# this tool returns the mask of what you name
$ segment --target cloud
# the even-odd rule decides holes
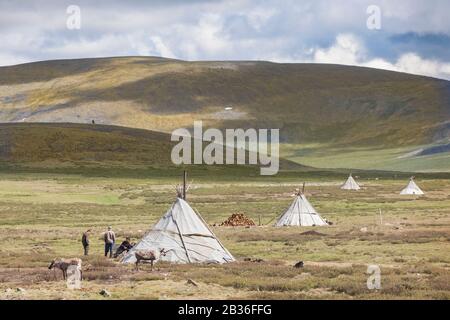
[[[176,58],[176,57],[169,47],[167,47],[159,36],[154,36],[150,38],[152,40],[155,47],[156,52],[159,53],[156,55],[162,56],[168,58]],[[144,49],[145,50],[140,52],[143,52],[139,54],[143,55],[150,55],[149,51],[144,51],[147,49]]]
[[[449,79],[448,73],[449,53],[448,41],[439,41],[450,37],[449,0],[431,0],[426,2],[421,0],[348,0],[344,1],[326,0],[227,0],[165,1],[161,0],[128,2],[99,0],[95,1],[76,0],[81,9],[81,30],[70,30],[66,29],[67,7],[74,1],[66,0],[53,1],[35,0],[20,2],[0,0],[0,65],[8,65],[27,61],[108,56],[145,55],[157,55],[188,60],[268,60],[276,62],[305,62],[336,63],[367,66],[434,76]],[[379,5],[382,11],[382,30],[372,32],[366,28],[367,8],[371,4]]]
[[[0,65],[7,66],[19,64],[28,62],[28,59],[24,57],[19,57],[15,55],[0,53],[0,60],[2,64]]]
[[[313,58],[311,62],[318,63],[328,63],[360,66],[395,71],[441,78],[450,80],[450,63],[429,59],[424,59],[417,54],[412,52],[404,53],[393,63],[381,58],[368,59],[367,55],[367,51],[361,40],[351,34],[339,34],[334,44],[328,48],[319,48],[313,50]]]
[[[358,39],[354,35],[348,34],[341,34],[337,36],[336,41],[334,45],[326,49],[316,49],[314,52],[314,62],[319,63],[329,63],[350,65],[354,65],[358,64],[364,54],[365,49]]]
[[[398,71],[410,73],[415,74],[419,74],[431,76],[448,79],[450,80],[450,63],[445,63],[438,61],[434,60],[430,60],[424,59],[417,55],[413,53],[408,53],[401,56],[395,65]]]

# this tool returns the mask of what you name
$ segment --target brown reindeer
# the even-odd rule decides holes
[[[137,271],[139,271],[139,264],[143,261],[150,261],[151,267],[151,271],[153,271],[153,267],[154,263],[158,261],[160,257],[160,256],[164,256],[166,255],[168,251],[165,251],[163,247],[162,249],[158,250],[140,250],[135,252],[136,264],[135,262],[136,270]]]
[[[77,266],[80,270],[81,277],[82,279],[82,273],[81,268],[82,260],[78,258],[65,259],[63,258],[56,258],[54,259],[53,259],[48,268],[49,269],[59,269],[61,270],[63,275],[63,279],[66,280],[67,276],[67,270],[69,266],[73,265]],[[55,273],[55,277],[56,279],[56,275]]]

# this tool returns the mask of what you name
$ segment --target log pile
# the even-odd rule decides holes
[[[255,226],[255,225],[254,221],[247,217],[242,213],[234,213],[226,220],[219,225],[222,226]]]

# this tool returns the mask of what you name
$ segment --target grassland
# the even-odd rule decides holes
[[[450,152],[445,152],[427,155],[417,156],[407,156],[412,152],[426,148],[426,146],[407,146],[391,148],[383,148],[370,146],[362,147],[355,146],[337,147],[332,144],[329,143],[325,144],[306,144],[296,145],[284,144],[281,148],[283,157],[292,161],[308,166],[312,166],[322,168],[349,168],[365,170],[384,170],[414,172],[450,172]]]
[[[228,265],[172,265],[160,263],[154,273],[147,269],[137,272],[128,267],[102,257],[101,235],[107,225],[112,225],[120,239],[128,235],[136,240],[161,217],[174,199],[173,186],[179,178],[164,171],[145,176],[126,175],[126,171],[120,175],[74,174],[1,171],[0,176],[0,299],[176,299],[180,298],[259,299],[450,299],[450,180],[444,175],[437,174],[420,177],[417,182],[427,192],[425,197],[399,197],[398,192],[406,183],[404,177],[395,179],[393,175],[362,174],[358,180],[365,187],[359,192],[343,192],[338,187],[344,177],[342,173],[299,172],[295,174],[271,178],[243,178],[239,174],[223,176],[210,174],[199,179],[192,174],[194,187],[187,196],[191,205],[198,209],[217,235],[238,261]],[[332,226],[321,228],[272,228],[271,223],[290,204],[292,191],[302,180],[307,180],[307,194],[311,202],[324,217],[334,222]],[[47,269],[48,262],[56,256],[83,258],[85,279],[80,290],[68,290],[61,278],[55,280],[53,272]],[[233,228],[214,226],[236,212],[242,212],[263,225],[250,228]],[[367,290],[367,265],[380,265],[382,289]],[[80,242],[81,233],[88,228],[93,228],[91,255],[84,259]],[[105,298],[98,294],[104,287],[112,293],[111,298]],[[298,260],[306,261],[303,269],[292,268]],[[187,279],[193,279],[199,286],[187,284]],[[248,262],[245,258],[259,259],[263,262]],[[382,224],[378,215],[382,209]]]

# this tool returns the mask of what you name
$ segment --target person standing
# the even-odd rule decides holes
[[[87,256],[89,252],[89,234],[91,231],[91,229],[88,229],[87,231],[83,233],[81,241],[83,246],[84,251],[84,255]]]
[[[105,249],[105,257],[109,254],[110,258],[112,258],[112,254],[113,246],[115,242],[115,234],[113,231],[111,225],[110,227],[109,225],[107,233],[106,231],[104,235]]]

